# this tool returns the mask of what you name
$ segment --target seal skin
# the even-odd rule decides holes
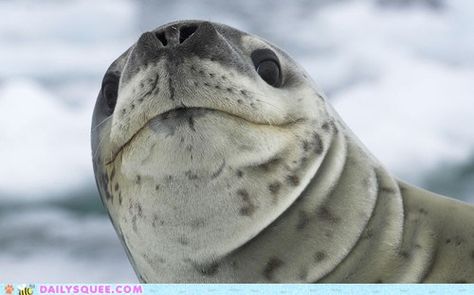
[[[96,103],[92,123],[92,150],[95,175],[100,195],[140,281],[158,283],[207,282],[365,282],[474,282],[474,207],[470,205],[416,188],[395,179],[364,147],[341,120],[309,77],[287,54],[263,39],[220,24],[198,21],[181,21],[165,25],[143,35],[109,67]]]

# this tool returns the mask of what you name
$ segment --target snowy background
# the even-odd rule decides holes
[[[193,18],[222,22],[264,37],[284,49],[305,67],[325,92],[346,122],[377,157],[399,178],[436,192],[474,203],[474,0],[450,0],[284,1],[208,1],[42,0],[0,1],[0,282],[133,282],[137,281],[98,198],[94,183],[89,146],[89,132],[92,109],[104,71],[112,61],[135,41],[140,33],[172,20]]]

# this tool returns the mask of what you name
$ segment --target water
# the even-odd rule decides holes
[[[93,179],[89,146],[89,127],[92,110],[103,72],[112,61],[135,41],[141,32],[175,19],[201,19],[222,22],[259,35],[285,49],[308,71],[330,98],[342,117],[368,147],[394,174],[407,181],[443,194],[474,202],[474,133],[470,127],[474,125],[472,94],[474,90],[474,47],[473,33],[474,2],[468,0],[286,1],[258,1],[248,0],[225,4],[221,1],[140,1],[112,0],[102,1],[18,0],[0,2],[0,187],[0,281],[91,282],[133,282],[137,281],[98,198]]]

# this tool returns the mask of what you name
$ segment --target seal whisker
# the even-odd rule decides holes
[[[264,103],[278,111],[278,112],[282,113],[286,112],[283,109],[267,101],[263,100],[259,100],[260,103]],[[287,123],[292,123],[299,122],[300,120],[293,117],[292,115],[288,114],[287,115],[289,122]],[[266,122],[271,125],[273,124],[270,122]]]
[[[94,131],[98,129],[100,126],[101,128],[101,125],[107,122],[107,121],[112,119],[112,116],[110,116],[108,117],[103,120],[92,129],[92,131]]]
[[[99,142],[92,156],[93,156],[93,158],[94,160],[97,156],[97,154],[103,143],[104,137],[103,137],[99,139]]]

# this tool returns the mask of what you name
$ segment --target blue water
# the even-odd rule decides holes
[[[0,281],[91,282],[133,282],[137,281],[99,201],[94,185],[89,148],[89,133],[91,113],[103,73],[110,63],[136,40],[140,33],[175,19],[201,19],[222,22],[264,37],[288,51],[310,74],[328,96],[342,117],[374,154],[397,176],[407,181],[443,194],[474,203],[474,133],[470,127],[474,125],[472,94],[474,90],[474,2],[457,0],[299,1],[199,1],[158,1],[19,0],[0,2],[0,185]]]

